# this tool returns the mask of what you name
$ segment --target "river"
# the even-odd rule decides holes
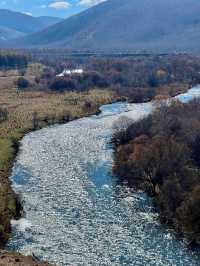
[[[136,120],[150,113],[154,107],[153,103],[138,104],[114,103],[114,104],[102,106],[100,115],[77,120],[64,125],[55,125],[26,135],[21,142],[21,148],[14,165],[11,178],[14,190],[21,195],[24,202],[24,217],[18,221],[12,221],[13,236],[8,244],[8,248],[29,256],[33,253],[42,260],[46,260],[60,266],[69,266],[111,265],[115,266],[122,265],[142,265],[184,266],[200,265],[200,259],[198,254],[192,253],[181,240],[177,240],[172,231],[163,227],[158,220],[158,215],[152,207],[151,200],[142,192],[133,193],[124,185],[119,185],[112,175],[113,151],[109,143],[113,130],[113,125],[121,116],[127,116]],[[177,97],[184,102],[195,97],[200,97],[200,86],[192,89],[186,94]]]

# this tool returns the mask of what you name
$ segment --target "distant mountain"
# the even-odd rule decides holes
[[[24,47],[59,47],[77,50],[128,50],[167,51],[200,51],[200,1],[196,0],[109,0],[65,20],[42,31],[20,39],[10,44],[11,46]]]
[[[47,16],[39,16],[41,17],[37,17],[35,18],[40,25],[41,28],[39,29],[40,31],[43,30],[43,29],[58,23],[64,20],[62,18]],[[38,32],[38,29],[37,30]]]
[[[8,10],[4,9],[0,9],[0,40],[3,41],[16,38],[39,31],[43,30],[45,28],[61,21],[62,19],[54,17],[34,17],[21,13]]]
[[[0,41],[6,41],[12,39],[18,38],[24,36],[25,36],[25,34],[19,31],[16,31],[16,30],[1,26],[0,27]]]

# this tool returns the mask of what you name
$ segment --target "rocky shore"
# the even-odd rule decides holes
[[[21,255],[17,253],[9,252],[5,250],[0,250],[0,266],[51,266],[51,264],[43,262],[39,262],[37,259],[32,256],[28,256],[26,257]]]

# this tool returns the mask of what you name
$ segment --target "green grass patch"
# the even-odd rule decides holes
[[[0,139],[0,171],[6,171],[9,167],[14,155],[14,152],[13,143],[11,139]]]

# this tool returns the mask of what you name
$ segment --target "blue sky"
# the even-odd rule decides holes
[[[13,10],[18,11],[29,14],[35,16],[51,15],[52,16],[64,17],[65,18],[82,11],[89,7],[90,7],[101,2],[107,1],[105,0],[0,0],[0,8]]]

